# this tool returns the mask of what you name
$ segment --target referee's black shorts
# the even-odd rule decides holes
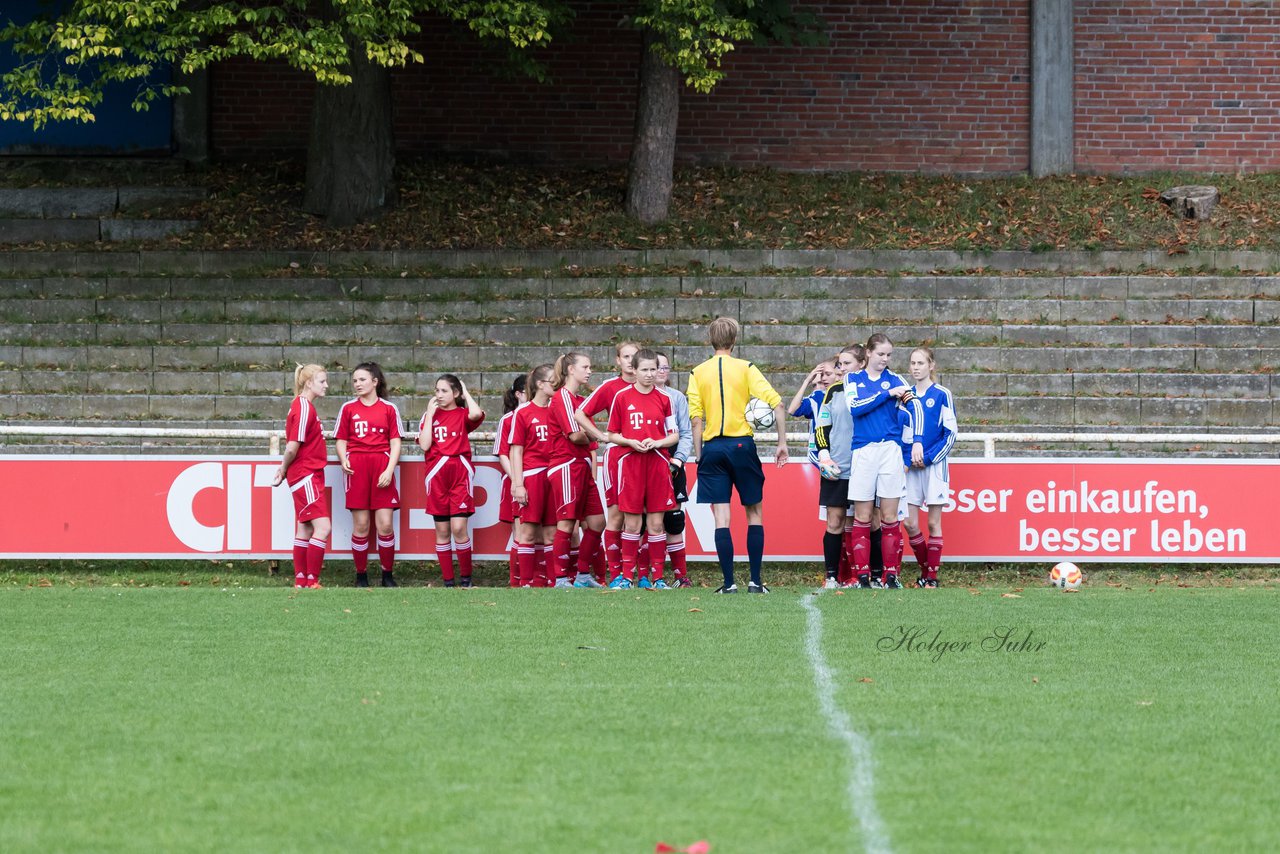
[[[753,437],[718,437],[704,442],[697,466],[697,504],[726,504],[730,502],[733,490],[737,490],[740,502],[744,507],[761,503],[763,495],[764,473]]]

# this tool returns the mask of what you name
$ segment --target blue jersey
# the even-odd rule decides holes
[[[898,411],[900,407],[898,401],[888,392],[894,388],[908,385],[901,377],[886,369],[874,382],[864,370],[847,375],[844,381],[846,398],[854,426],[852,449],[883,441],[900,441],[902,431]],[[923,420],[923,411],[917,412],[919,401],[911,401],[907,406],[913,416],[912,424],[920,424]]]
[[[793,415],[797,417],[809,419],[809,431],[808,460],[816,466],[818,462],[818,447],[816,439],[816,430],[818,423],[818,416],[823,403],[825,392],[821,390],[814,390],[810,395],[802,399]]]
[[[915,424],[910,424],[910,431],[904,427],[902,438],[904,462],[909,468],[911,464],[911,449],[914,441],[919,441],[923,447],[924,462],[926,466],[945,461],[956,440],[958,429],[952,394],[947,388],[932,383],[924,392],[917,394],[921,414],[919,430]]]

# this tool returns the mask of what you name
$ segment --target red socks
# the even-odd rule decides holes
[[[307,560],[307,579],[309,587],[318,587],[324,558],[326,550],[326,541],[313,537],[308,541]]]
[[[677,580],[687,579],[686,549],[683,541],[677,544],[672,544],[667,546],[667,555],[669,559],[674,573]]]
[[[293,560],[295,583],[295,587],[304,587],[308,586],[306,579],[308,567],[308,553],[309,541],[295,538],[293,542]]]
[[[533,586],[537,563],[534,545],[517,544],[519,572],[518,585],[522,587]]]
[[[925,577],[936,581],[941,563],[943,548],[943,538],[939,536],[929,540],[925,565],[926,569]]]
[[[927,563],[927,539],[923,531],[917,531],[917,533],[909,538],[909,543],[915,556],[917,562],[921,569],[921,575],[924,576],[924,568]]]
[[[455,542],[454,549],[458,565],[459,575],[464,582],[469,581],[472,575],[472,544],[469,539],[465,541],[456,543]]]
[[[900,568],[902,552],[902,534],[900,521],[882,524],[881,530],[882,548],[886,574],[898,574]]]
[[[589,574],[600,548],[603,533],[584,528],[582,532],[577,567],[579,573]]]
[[[611,531],[607,529],[603,533],[603,539],[608,579],[611,580],[621,574],[622,558],[621,546],[622,538],[622,533],[618,531]]]
[[[854,520],[851,537],[850,557],[854,572],[859,576],[870,574],[870,543],[871,527],[869,522],[861,522]]]
[[[549,576],[553,582],[559,578],[566,577],[570,574],[570,556],[572,536],[572,532],[557,528],[555,532],[552,550],[553,562],[553,573]]]
[[[648,569],[652,569],[652,576],[655,581],[663,579],[666,554],[666,533],[650,534],[648,538],[648,561],[650,565]]]
[[[352,558],[354,563],[356,572],[362,575],[367,573],[369,541],[368,536],[360,537],[353,535],[351,539]]]
[[[641,533],[624,532],[620,532],[621,548],[621,574],[628,580],[634,580],[641,537]]]
[[[450,583],[454,581],[453,553],[452,543],[441,543],[437,542],[435,549],[442,577],[445,583]]]
[[[383,572],[391,572],[394,566],[395,552],[395,543],[394,536],[384,537],[378,534],[377,541],[377,546],[379,561]]]

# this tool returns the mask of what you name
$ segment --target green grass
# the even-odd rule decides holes
[[[0,839],[5,850],[211,850],[650,851],[659,839],[682,845],[707,838],[716,852],[859,849],[862,840],[847,807],[848,755],[827,729],[804,650],[807,617],[796,586],[767,597],[717,598],[703,590],[657,593],[332,588],[303,595],[285,588],[199,585],[155,589],[3,587],[0,594],[7,655],[0,667],[0,712],[8,723],[0,754]],[[1098,584],[1076,594],[1006,587],[821,596],[823,653],[835,673],[836,701],[872,745],[877,805],[895,851],[1102,850],[1265,850],[1280,834],[1280,793],[1274,784],[1280,744],[1273,736],[1275,587],[1121,589]],[[877,648],[901,626],[973,645],[941,655]],[[1002,625],[1045,643],[1039,652],[992,652],[980,643]]]

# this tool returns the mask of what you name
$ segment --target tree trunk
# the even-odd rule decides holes
[[[667,219],[672,196],[674,160],[681,84],[679,72],[661,60],[651,49],[652,34],[645,32],[634,139],[629,169],[625,203],[626,214],[645,224],[654,224]]]
[[[333,225],[344,226],[378,214],[394,200],[393,174],[394,160],[390,76],[389,70],[368,60],[361,46],[350,44],[352,82],[346,86],[317,85],[312,115],[303,210],[323,216]]]

